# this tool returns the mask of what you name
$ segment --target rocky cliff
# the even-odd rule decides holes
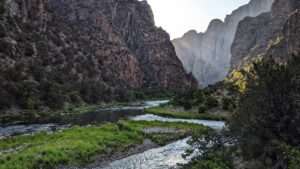
[[[192,72],[197,79],[199,84],[206,85],[211,84],[224,79],[230,67],[231,53],[231,46],[233,42],[238,24],[242,20],[246,17],[250,16],[254,17],[266,12],[270,11],[273,1],[274,0],[251,0],[248,4],[241,7],[234,11],[229,15],[225,18],[224,22],[220,20],[213,20],[205,33],[196,33],[194,30],[186,34],[181,38],[173,40],[174,45],[177,53],[179,57],[183,63],[185,68],[188,72]]]
[[[231,63],[233,67],[239,67],[255,58],[260,57],[272,57],[279,61],[283,61],[287,60],[287,56],[298,51],[299,51],[299,17],[296,11],[298,9],[300,9],[300,0],[275,0],[275,1],[270,12],[262,14],[256,17],[248,17],[239,23],[235,39],[232,45],[232,58]]]
[[[72,102],[80,100],[88,102],[95,102],[103,100],[108,100],[124,96],[124,92],[133,89],[153,88],[179,90],[196,85],[192,77],[186,74],[180,61],[177,57],[168,34],[163,29],[155,27],[152,10],[146,1],[128,0],[27,0],[2,0],[0,6],[1,10],[0,31],[0,99],[0,108],[15,106],[17,107],[34,108],[51,103],[55,103]]]

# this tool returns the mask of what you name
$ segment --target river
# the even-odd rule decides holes
[[[114,106],[112,107],[100,108],[96,111],[86,113],[74,116],[70,120],[66,120],[66,124],[59,124],[55,123],[41,124],[19,125],[14,125],[2,127],[0,126],[0,139],[2,139],[11,136],[21,135],[28,134],[32,134],[40,132],[53,132],[64,129],[69,128],[72,124],[79,125],[83,125],[96,124],[104,122],[116,122],[124,118],[140,115],[144,114],[144,109],[154,107],[156,107],[169,102],[169,100],[159,100],[157,101],[147,101],[134,103],[130,103],[125,106]]]
[[[165,146],[148,150],[142,153],[137,154],[121,159],[114,161],[110,163],[105,166],[100,166],[87,169],[175,169],[179,168],[179,164],[185,164],[189,162],[193,156],[193,155],[183,159],[184,152],[192,147],[187,143],[190,138],[186,138],[172,143]],[[85,114],[79,117],[80,121],[79,120],[80,124],[87,124],[105,121],[113,122],[126,117],[132,120],[137,121],[151,121],[174,122],[182,122],[203,125],[210,127],[216,130],[220,130],[225,127],[225,123],[221,121],[200,120],[192,119],[182,119],[170,118],[162,117],[150,114],[144,114],[144,109],[159,106],[169,102],[166,100],[163,101],[147,101],[140,105],[117,107],[108,108],[100,109],[98,111]],[[50,132],[64,129],[70,127],[71,125],[43,124],[34,124],[32,125],[21,125],[4,127],[0,128],[0,138],[14,135],[27,134],[32,134],[38,132],[45,131]]]
[[[180,140],[162,147],[157,148],[146,151],[142,153],[130,156],[123,159],[117,160],[105,166],[94,168],[95,169],[176,169],[181,166],[177,164],[184,164],[188,163],[195,154],[193,154],[185,158],[183,156],[187,150],[192,147],[187,143],[190,138],[186,138],[181,140]],[[220,121],[201,120],[191,119],[192,120],[183,119],[167,118],[149,114],[141,115],[130,118],[136,121],[152,121],[175,122],[183,122],[196,124],[203,125],[210,127],[216,130],[220,130],[225,127],[225,123]]]

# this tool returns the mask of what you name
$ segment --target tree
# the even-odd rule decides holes
[[[253,69],[245,74],[247,81],[247,87],[241,96],[237,113],[233,115],[233,117],[230,123],[230,130],[237,138],[244,155],[247,159],[260,159],[264,166],[264,168],[270,168],[279,164],[278,162],[284,161],[284,156],[282,152],[278,147],[282,142],[292,146],[298,146],[300,143],[300,113],[298,107],[297,96],[299,96],[299,86],[300,84],[298,80],[300,61],[299,57],[295,57],[286,64],[279,64],[271,59],[266,59],[253,65]],[[282,165],[288,165],[283,163]]]
[[[213,108],[218,107],[219,103],[217,99],[213,96],[208,96],[206,102],[206,107],[207,105],[208,109],[212,109]]]
[[[235,103],[234,99],[233,98],[225,97],[223,98],[222,99],[222,106],[223,110],[232,111],[234,110],[236,106]]]
[[[198,113],[201,114],[206,113],[208,109],[205,105],[200,105],[198,108]]]

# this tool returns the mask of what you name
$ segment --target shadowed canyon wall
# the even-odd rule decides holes
[[[0,29],[0,98],[5,98],[0,101],[1,108],[14,106],[31,108],[51,102],[63,100],[69,102],[78,99],[82,99],[87,102],[94,102],[113,99],[128,90],[132,89],[157,88],[161,89],[180,90],[196,86],[196,82],[191,76],[186,74],[182,64],[177,57],[169,36],[164,30],[155,26],[151,8],[146,1],[127,0],[2,0],[0,6],[1,10]]]

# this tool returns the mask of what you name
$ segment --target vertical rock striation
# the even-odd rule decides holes
[[[177,53],[179,57],[183,63],[185,68],[188,72],[192,72],[197,79],[199,83],[205,86],[216,82],[224,79],[228,72],[230,68],[231,52],[231,46],[233,42],[237,28],[239,22],[245,18],[249,16],[254,17],[266,12],[270,11],[273,1],[274,0],[251,0],[248,4],[241,7],[234,11],[229,15],[225,18],[224,22],[220,20],[213,20],[210,24],[206,32],[197,34],[196,32],[190,32],[186,34],[181,38],[173,40],[174,45]]]
[[[5,107],[16,106],[26,107],[32,102],[44,105],[53,100],[59,100],[57,95],[63,95],[64,100],[71,101],[78,96],[89,102],[111,99],[123,92],[132,89],[154,88],[179,90],[191,87],[196,85],[192,77],[186,74],[180,61],[177,57],[169,36],[164,30],[155,26],[151,8],[146,1],[128,0],[7,0],[1,1],[1,5],[0,36],[0,98],[8,98],[8,102],[1,99],[0,104]],[[57,92],[49,95],[53,90]]]
[[[298,30],[297,14],[296,10],[300,8],[300,0],[275,0],[275,1],[270,12],[262,14],[256,17],[248,17],[241,21],[238,27],[236,35],[234,42],[232,46],[232,58],[231,63],[233,67],[239,67],[255,58],[265,56],[274,58],[279,61],[283,61],[287,59],[286,56],[292,52],[290,51],[297,51],[299,44],[299,37],[297,32]],[[291,15],[294,11],[296,14]]]

